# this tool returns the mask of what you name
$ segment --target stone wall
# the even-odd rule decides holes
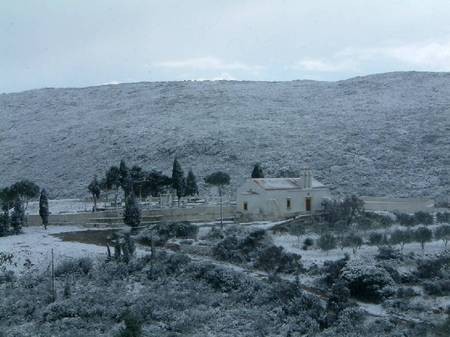
[[[157,221],[183,221],[202,222],[215,221],[220,218],[220,208],[217,206],[200,206],[191,208],[172,208],[153,210],[144,210],[142,213],[143,221],[150,219]],[[90,212],[69,214],[57,214],[49,216],[49,225],[55,225],[96,225],[100,223],[107,225],[122,224],[122,210],[113,211]],[[223,206],[223,215],[224,219],[234,218],[235,214],[235,206]],[[42,224],[41,219],[38,215],[28,215],[28,226],[38,226]]]

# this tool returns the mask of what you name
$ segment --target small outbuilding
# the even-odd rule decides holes
[[[240,217],[246,219],[281,219],[303,214],[311,214],[322,209],[322,202],[326,199],[331,199],[330,189],[312,177],[311,169],[304,169],[301,177],[295,178],[250,178],[237,190],[237,212]]]

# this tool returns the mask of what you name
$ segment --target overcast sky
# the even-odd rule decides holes
[[[287,80],[300,79],[337,80],[365,74],[402,70],[450,71],[450,0],[444,0],[307,0],[177,0],[0,0],[0,92],[10,92],[45,87],[85,86],[108,83],[150,81],[220,79],[255,80]]]

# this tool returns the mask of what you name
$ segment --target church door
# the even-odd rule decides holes
[[[311,197],[306,197],[305,200],[305,210],[309,212],[310,210],[311,212]]]

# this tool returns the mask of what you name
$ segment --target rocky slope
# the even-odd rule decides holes
[[[218,169],[230,172],[235,187],[248,175],[256,161],[262,162],[267,174],[275,175],[284,170],[296,170],[307,164],[314,169],[316,176],[339,192],[354,192],[365,195],[433,196],[450,191],[450,73],[428,73],[409,72],[374,75],[335,82],[300,81],[284,82],[251,82],[229,81],[207,82],[160,82],[111,85],[84,88],[44,89],[0,95],[0,187],[22,178],[30,178],[51,191],[52,197],[86,196],[86,185],[91,178],[122,158],[145,167],[169,171],[173,157],[177,155],[185,169],[192,168],[199,177]]]

